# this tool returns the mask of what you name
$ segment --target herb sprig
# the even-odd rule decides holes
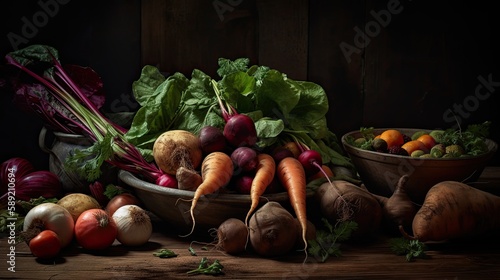
[[[411,240],[404,238],[393,238],[389,240],[389,243],[393,252],[398,255],[404,255],[408,262],[412,261],[416,258],[423,258],[427,257],[425,252],[427,248],[426,248],[425,244],[417,240]]]
[[[224,268],[220,261],[216,259],[212,264],[209,264],[209,262],[208,258],[204,257],[201,260],[199,265],[196,269],[188,271],[187,274],[190,275],[206,274],[207,275],[218,275],[223,274],[225,273],[221,270]]]
[[[322,220],[327,230],[319,230],[315,240],[308,240],[309,246],[308,252],[314,257],[321,262],[325,262],[330,256],[338,257],[342,255],[339,242],[345,241],[349,239],[353,231],[357,230],[358,224],[353,221],[349,221],[341,222],[333,226],[327,220],[323,218]]]
[[[153,253],[154,256],[161,258],[171,258],[176,257],[179,255],[168,249],[161,249],[158,251]]]

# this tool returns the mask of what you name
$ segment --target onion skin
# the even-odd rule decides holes
[[[112,216],[116,210],[125,205],[136,205],[140,206],[141,204],[140,200],[135,196],[133,194],[127,193],[122,193],[113,197],[108,203],[105,210],[109,213],[110,216]]]
[[[35,171],[35,169],[31,162],[24,158],[19,157],[15,157],[7,160],[3,162],[0,166],[0,181],[1,185],[0,187],[1,193],[5,193],[8,189],[8,173],[15,168],[15,172],[14,173],[17,180],[30,173]]]
[[[24,176],[17,180],[16,185],[16,198],[21,200],[28,201],[32,198],[37,198],[41,196],[48,198],[61,197],[63,192],[63,188],[61,183],[58,177],[53,173],[49,171],[42,170],[32,172]]]
[[[64,247],[70,244],[74,235],[74,221],[70,213],[63,207],[54,203],[42,203],[32,208],[26,215],[24,220],[23,231],[29,235],[29,231],[37,230],[40,231],[46,229],[54,231],[58,236],[61,242],[61,246]],[[43,228],[37,228],[41,226]]]
[[[140,207],[136,205],[124,205],[115,211],[112,217],[117,227],[118,231],[116,239],[125,246],[139,246],[145,244],[151,236],[152,232],[152,224],[149,215]]]

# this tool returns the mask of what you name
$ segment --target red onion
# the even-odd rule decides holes
[[[37,198],[41,196],[48,198],[61,197],[63,189],[58,177],[53,173],[49,171],[41,170],[43,171],[35,171],[28,174],[16,180],[15,189],[15,197],[18,199],[28,201],[32,198]]]
[[[24,176],[36,170],[30,161],[24,158],[18,157],[13,157],[3,162],[0,166],[0,173],[1,193],[6,193],[8,188],[9,181],[9,173],[14,174],[10,176],[15,176],[16,180],[18,180]]]

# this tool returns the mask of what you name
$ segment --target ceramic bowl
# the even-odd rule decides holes
[[[405,174],[409,176],[408,180],[406,184],[406,189],[412,199],[416,202],[422,202],[427,192],[432,186],[441,181],[450,180],[468,182],[474,181],[478,178],[490,159],[497,150],[498,144],[488,138],[486,141],[489,151],[483,155],[457,158],[417,158],[365,150],[350,145],[347,140],[351,137],[355,139],[362,136],[359,131],[352,131],[342,136],[341,141],[344,148],[354,164],[361,179],[367,188],[372,192],[380,195],[389,196],[393,193],[396,184],[400,177]],[[394,128],[405,134],[410,136],[414,133],[425,129]],[[380,134],[388,128],[373,129],[375,135]]]
[[[126,171],[120,170],[118,174],[119,179],[127,185],[131,187],[147,209],[171,226],[180,233],[187,233],[191,230],[192,224],[190,213],[191,202],[194,192],[190,191],[164,187],[147,182]],[[216,228],[224,221],[229,218],[236,218],[244,220],[250,207],[251,201],[250,196],[245,194],[227,193],[215,193],[206,196],[202,196],[195,209],[194,214],[196,223],[195,230],[199,232],[208,230],[212,228]],[[260,200],[260,206],[269,201],[274,201],[278,202],[289,209],[289,202],[287,192],[279,192],[281,193],[267,194],[263,195]],[[306,196],[310,197],[314,194],[309,190]]]

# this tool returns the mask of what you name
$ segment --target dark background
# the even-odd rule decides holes
[[[131,83],[138,79],[143,66],[150,63],[166,73],[182,72],[188,76],[195,67],[216,78],[217,58],[222,57],[230,58],[249,57],[252,64],[267,65],[286,73],[293,79],[308,80],[322,85],[329,97],[328,125],[338,136],[364,126],[389,127],[449,128],[455,124],[445,112],[456,105],[463,106],[465,114],[461,116],[462,126],[492,120],[491,138],[500,143],[499,86],[492,86],[490,93],[484,87],[480,93],[488,97],[481,101],[475,97],[475,90],[481,84],[478,77],[500,82],[499,60],[498,20],[493,4],[422,1],[342,1],[266,0],[216,1],[182,0],[171,1],[155,0],[65,1],[49,0],[33,1],[21,0],[3,5],[0,16],[2,20],[0,37],[2,57],[15,48],[8,38],[14,34],[22,36],[23,26],[50,6],[51,15],[45,12],[48,20],[39,26],[19,48],[38,43],[51,45],[60,51],[62,62],[92,67],[102,77],[107,95],[105,110],[109,112],[132,111],[138,108],[131,98]],[[27,116],[12,106],[9,92],[2,91],[0,119],[3,138],[0,145],[0,161],[16,156],[27,157],[39,168],[47,168],[48,155],[38,148],[38,134],[43,124],[39,120]],[[358,47],[354,45],[360,29],[370,37]],[[351,46],[354,51],[347,60],[340,45]],[[500,165],[498,154],[490,164]]]

